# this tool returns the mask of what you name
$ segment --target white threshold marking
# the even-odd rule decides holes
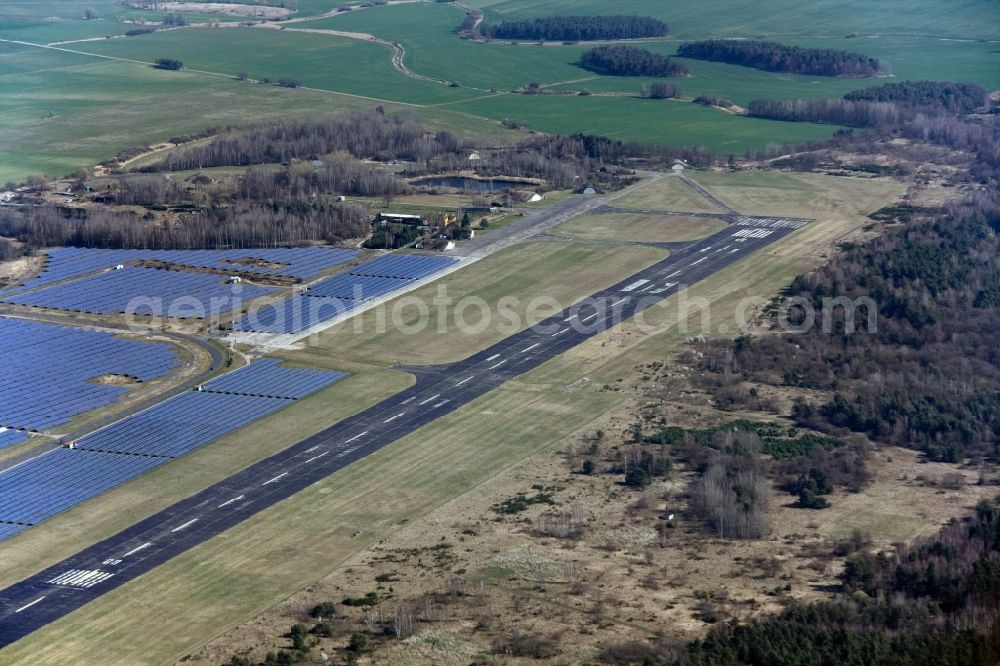
[[[628,285],[621,290],[623,292],[629,292],[633,291],[639,287],[649,282],[649,280],[645,279],[640,279]]]
[[[474,376],[470,376],[463,380],[462,380],[455,384],[457,385],[455,386],[459,386],[469,381],[474,378]]]
[[[241,495],[231,499],[217,506],[217,508],[222,508],[245,498],[245,495]]]
[[[116,566],[120,564],[121,564],[122,560],[118,559],[110,558],[110,559],[103,560],[102,565],[109,565]]]
[[[393,421],[403,416],[406,413],[400,413],[385,420],[383,423],[388,423]]]
[[[275,482],[288,475],[288,472],[283,472],[283,473],[263,483],[262,485],[268,485]]]
[[[693,262],[692,262],[691,266],[696,265],[701,263],[707,259],[707,257],[705,257]]]
[[[347,439],[345,443],[350,443],[360,438],[368,433],[368,431],[364,431],[348,440]]]
[[[195,518],[173,529],[170,533],[175,533],[184,529],[197,522],[200,519]]]
[[[114,574],[98,570],[85,570],[73,569],[62,574],[48,581],[49,584],[75,587],[82,588],[89,588],[114,576]]]
[[[422,402],[418,403],[418,406],[422,406],[440,397],[440,394],[435,394],[435,395],[427,399]]]
[[[44,600],[47,597],[43,596],[19,608],[14,611],[15,613],[19,613],[23,611],[28,609]]]
[[[520,352],[522,353],[526,353],[539,346],[540,343],[536,343],[524,349]]]
[[[486,359],[487,362],[490,362],[500,357],[500,354],[495,354]]]
[[[305,463],[309,463],[313,461],[317,460],[325,456],[330,452],[328,451],[327,451],[306,460]]]
[[[489,368],[491,370],[497,368],[506,363],[506,359],[495,364]]]
[[[139,546],[124,554],[122,557],[123,558],[127,557],[143,550],[153,545],[150,541]]]

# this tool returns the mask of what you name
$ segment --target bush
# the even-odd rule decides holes
[[[183,67],[183,62],[179,60],[166,58],[160,58],[155,61],[154,68],[173,71],[181,70]]]

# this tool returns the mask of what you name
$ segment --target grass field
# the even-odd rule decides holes
[[[631,323],[591,340],[480,399],[181,556],[0,652],[0,664],[62,663],[143,664],[176,661],[223,630],[254,615],[331,572],[356,553],[405,522],[423,514],[582,427],[620,402],[619,395],[598,390],[645,362],[662,359],[687,336],[676,327],[678,296],[651,311],[649,321],[666,328],[656,335],[643,335]],[[237,443],[256,457],[262,447],[274,451],[322,422],[329,422],[384,394],[372,375],[360,374],[243,434],[169,465],[160,479],[152,474],[133,485],[149,493],[158,486],[166,496],[150,498],[128,486],[11,540],[9,564],[0,574],[0,585],[9,583],[70,552],[83,541],[91,541],[206,482],[207,469],[216,474]],[[795,275],[815,265],[836,239],[866,224],[865,213],[893,201],[904,190],[901,183],[830,177],[798,177],[815,197],[800,197],[778,185],[770,174],[718,174],[718,180],[736,179],[730,195],[744,212],[766,214],[776,207],[818,220],[776,246],[744,260],[695,286],[691,291],[712,301],[714,324],[733,324],[734,305],[747,294],[773,295]],[[327,366],[339,362],[327,344],[289,355],[296,361]],[[753,188],[759,184],[787,194],[788,202],[754,206]],[[383,336],[380,360],[400,338]],[[400,374],[392,373],[378,379],[394,378],[394,390],[404,383]],[[149,631],[149,617],[156,617],[157,631]],[[489,265],[484,261],[456,276]],[[359,396],[359,380],[370,389]],[[430,335],[426,342],[443,349]]]
[[[446,295],[457,303],[463,298],[478,299],[489,305],[494,324],[482,331],[461,333],[453,316],[442,321],[437,306],[428,307],[426,333],[409,334],[390,325],[385,332],[377,332],[378,313],[375,309],[359,316],[361,335],[353,321],[337,326],[320,336],[315,346],[341,358],[363,359],[377,358],[386,363],[429,364],[457,361],[505,337],[496,327],[499,316],[496,305],[503,297],[512,297],[518,300],[510,309],[522,322],[531,317],[533,322],[551,313],[547,306],[530,315],[527,307],[534,297],[557,302],[566,306],[633,273],[637,270],[667,256],[665,251],[648,248],[587,246],[556,242],[536,242],[510,248],[479,261],[471,266],[408,294],[406,300],[432,304],[439,293],[439,284],[447,287]],[[463,319],[471,330],[481,326],[483,315],[478,307],[470,306],[463,313]],[[400,308],[400,321],[407,327],[415,325],[421,315],[415,307]]]
[[[552,232],[560,235],[577,238],[595,240],[619,240],[643,242],[676,242],[697,240],[720,230],[726,226],[725,222],[714,218],[645,215],[640,214],[596,214],[577,217],[556,227]]]
[[[666,177],[634,190],[625,196],[614,200],[614,205],[619,207],[652,210],[689,212],[709,212],[714,213],[723,212],[722,210],[687,186],[680,179],[672,177]]]
[[[599,15],[617,12],[659,17],[669,23],[672,36],[685,39],[706,37],[743,37],[754,38],[793,35],[844,35],[854,33],[900,34],[970,39],[996,39],[1000,34],[997,4],[988,0],[959,0],[945,4],[934,0],[887,0],[875,3],[858,0],[819,0],[791,5],[783,0],[707,0],[695,3],[664,3],[658,0],[634,0],[627,3],[627,12],[622,11],[625,7],[601,0],[468,0],[467,5],[485,9],[487,20],[517,19],[560,14]]]

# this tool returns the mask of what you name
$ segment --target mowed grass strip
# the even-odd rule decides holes
[[[680,179],[675,177],[664,177],[638,188],[622,197],[613,200],[612,205],[617,207],[639,209],[654,211],[698,212],[718,213],[726,212],[700,195]]]
[[[727,225],[724,221],[713,218],[678,216],[667,216],[651,214],[595,214],[576,217],[556,227],[552,233],[568,237],[593,240],[613,241],[617,240],[641,242],[680,242],[697,240],[723,229]]]
[[[460,360],[551,314],[556,304],[565,307],[667,256],[666,251],[649,248],[578,245],[556,241],[542,241],[516,246],[497,253],[388,303],[385,307],[371,310],[320,335],[314,348],[343,358],[415,365],[451,362]]]
[[[500,388],[280,503],[1,651],[0,662],[7,665],[74,663],[135,665],[173,663],[231,626],[286,598],[289,594],[333,572],[350,557],[402,523],[417,518],[550,445],[614,407],[621,397],[599,392],[534,392]]]

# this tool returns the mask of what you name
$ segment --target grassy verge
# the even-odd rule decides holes
[[[570,237],[594,240],[619,240],[643,242],[679,242],[696,240],[715,233],[726,226],[725,222],[714,218],[645,215],[641,214],[597,214],[577,217],[556,227],[553,233]]]

